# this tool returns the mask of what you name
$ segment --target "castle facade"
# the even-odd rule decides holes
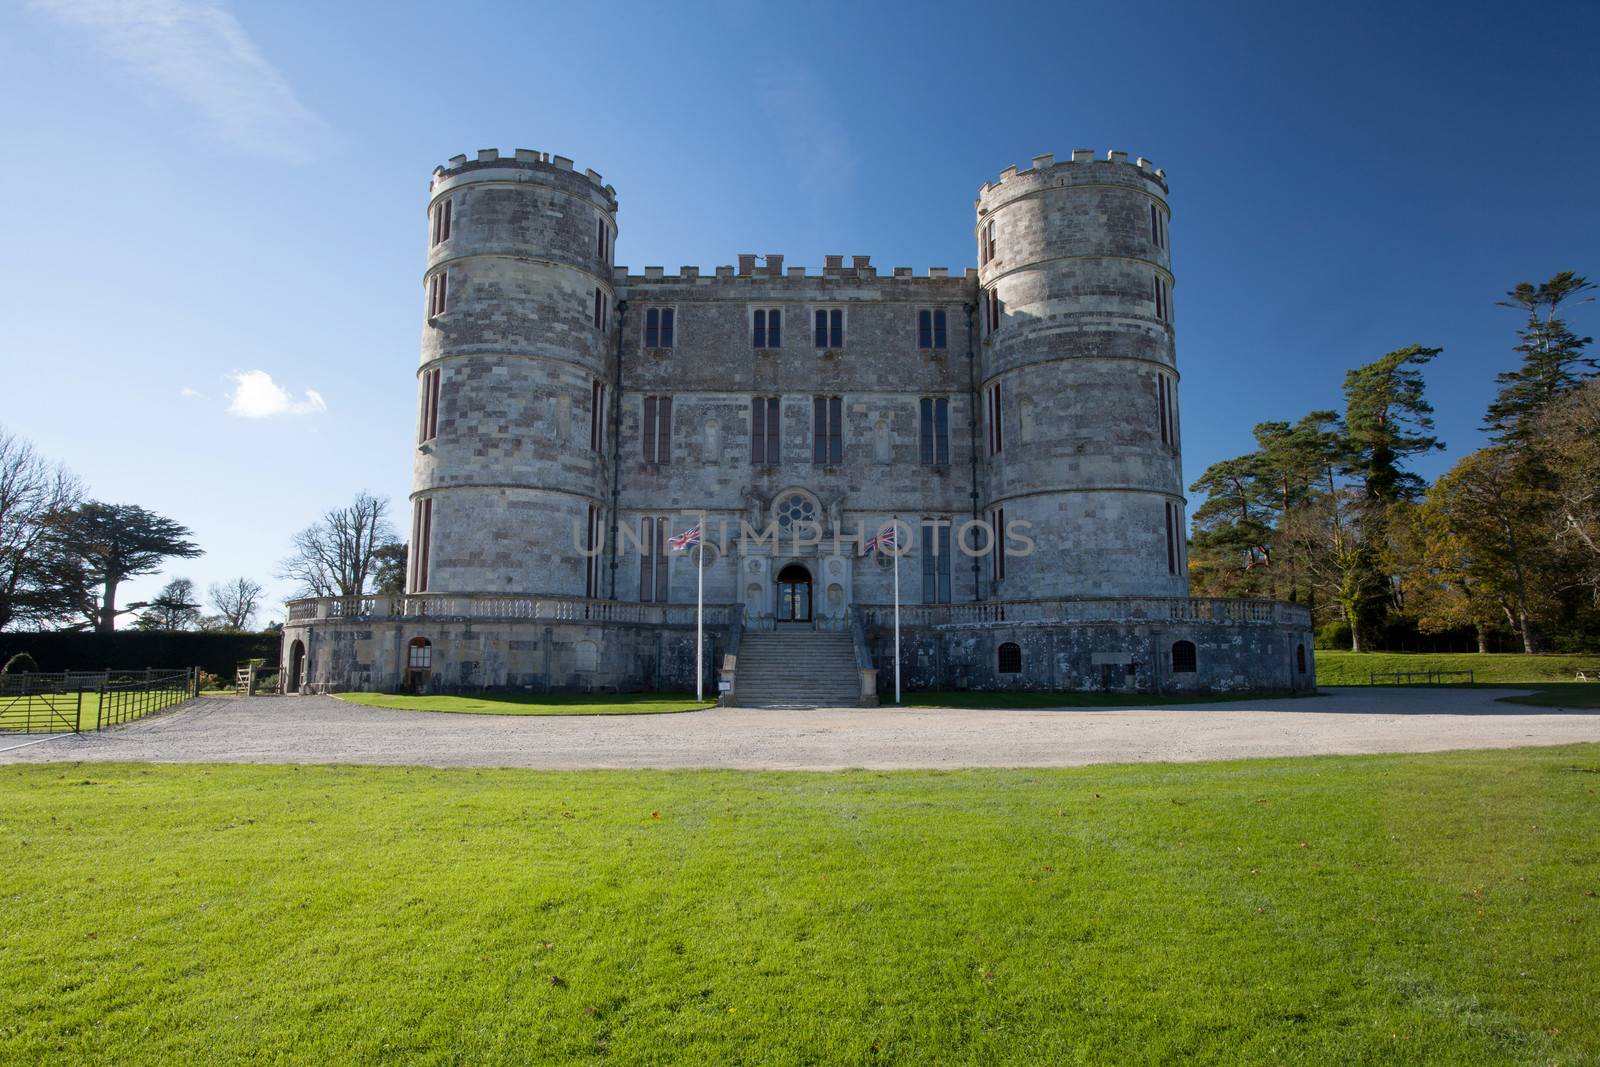
[[[828,256],[819,272],[753,253],[715,270],[616,267],[619,199],[599,174],[543,152],[486,150],[435,169],[430,186],[406,597],[292,604],[284,648],[294,685],[326,688],[412,686],[656,687],[694,677],[682,654],[698,591],[708,608],[716,654],[702,669],[736,678],[739,646],[772,631],[852,634],[863,700],[884,663],[883,634],[897,576],[907,633],[900,664],[916,685],[1082,688],[1297,688],[1311,684],[1309,617],[1293,604],[1189,600],[1167,177],[1146,160],[1081,151],[1005,171],[978,192],[973,229],[976,269],[875,267],[868,256]],[[709,548],[672,551],[673,535],[698,525]],[[893,551],[861,552],[885,528],[898,529]]]

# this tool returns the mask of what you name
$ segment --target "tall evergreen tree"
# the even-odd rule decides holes
[[[1544,409],[1596,371],[1600,364],[1585,352],[1593,338],[1576,336],[1560,316],[1562,304],[1579,299],[1597,286],[1572,271],[1563,271],[1537,286],[1527,282],[1518,284],[1499,305],[1523,311],[1527,317],[1516,348],[1522,363],[1516,370],[1497,375],[1499,393],[1488,409],[1484,424],[1496,442],[1521,449],[1536,433],[1535,419]]]
[[[176,522],[135,505],[116,505],[90,501],[56,514],[51,520],[50,547],[54,562],[52,567],[58,587],[74,591],[80,613],[99,632],[112,633],[117,617],[133,609],[117,609],[118,586],[129,578],[156,572],[167,558],[194,558],[204,553],[190,540],[191,530]]]
[[[1408,457],[1443,447],[1433,431],[1432,408],[1425,398],[1421,368],[1443,350],[1413,344],[1347,373],[1344,384],[1346,403],[1346,432],[1350,470],[1360,481],[1367,500],[1382,504],[1419,497],[1427,483],[1401,466]]]

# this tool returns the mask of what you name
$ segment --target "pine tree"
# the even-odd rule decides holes
[[[1498,375],[1499,393],[1486,412],[1485,427],[1497,443],[1522,449],[1536,432],[1534,421],[1543,410],[1595,372],[1600,363],[1584,353],[1593,338],[1576,336],[1559,316],[1561,305],[1597,287],[1585,278],[1565,270],[1537,286],[1527,282],[1518,284],[1499,305],[1524,311],[1528,318],[1515,349],[1522,357],[1519,369]]]

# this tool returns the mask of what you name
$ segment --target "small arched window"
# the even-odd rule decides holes
[[[411,640],[408,647],[408,670],[431,670],[432,653],[431,642],[427,639],[422,637],[418,637]]]
[[[1306,654],[1304,643],[1297,645],[1296,656],[1297,672],[1303,674],[1307,672]]]
[[[997,650],[997,669],[1000,674],[1014,674],[1022,672],[1022,653],[1019,645],[1013,641],[1000,644]]]
[[[1196,646],[1192,641],[1182,640],[1173,643],[1171,650],[1172,673],[1194,673],[1197,669],[1197,657]]]

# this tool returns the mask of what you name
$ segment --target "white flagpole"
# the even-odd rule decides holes
[[[702,539],[698,545],[697,564],[697,601],[696,624],[696,702],[703,702],[703,585],[704,533],[702,529]]]
[[[898,521],[896,517],[892,528],[894,533],[894,624],[895,666],[895,702],[897,706],[901,701],[901,670],[899,570],[900,548],[898,541]]]

